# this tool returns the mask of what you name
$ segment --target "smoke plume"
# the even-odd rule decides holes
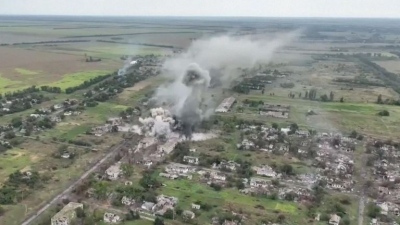
[[[194,41],[186,52],[166,60],[163,66],[163,74],[174,81],[161,85],[156,92],[154,98],[159,104],[167,104],[173,115],[177,116],[182,123],[183,128],[185,135],[190,136],[194,126],[202,120],[211,115],[214,110],[211,96],[207,90],[210,85],[210,81],[214,78],[223,86],[227,86],[240,75],[239,68],[251,68],[259,63],[269,63],[275,52],[291,41],[297,36],[298,32],[293,32],[270,39],[256,39],[253,37],[242,37],[220,36]]]

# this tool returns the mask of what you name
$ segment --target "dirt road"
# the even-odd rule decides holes
[[[58,202],[62,197],[70,192],[80,183],[96,170],[106,161],[116,153],[121,147],[125,145],[125,141],[123,141],[123,142],[116,146],[112,148],[110,152],[107,154],[100,160],[88,170],[77,180],[73,183],[61,193],[56,196],[49,202],[45,205],[40,208],[35,214],[25,220],[22,224],[23,225],[28,225],[31,223],[39,216],[48,209],[54,204]]]

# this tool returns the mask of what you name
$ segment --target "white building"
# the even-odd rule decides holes
[[[103,217],[103,221],[106,223],[111,223],[116,224],[114,223],[119,223],[121,220],[120,216],[115,214],[106,212]]]
[[[83,204],[79,203],[71,202],[69,202],[65,207],[52,217],[51,221],[51,225],[67,225],[71,224],[71,222],[76,216],[76,209],[79,208],[83,209]]]
[[[184,156],[183,159],[183,161],[189,164],[193,164],[198,165],[199,161],[200,160],[196,157],[188,156]]]
[[[228,111],[232,106],[235,102],[237,100],[233,97],[229,97],[229,98],[224,99],[216,109],[215,112],[224,113],[228,112]]]
[[[274,178],[277,177],[278,174],[269,166],[267,165],[265,165],[261,167],[253,167],[253,170],[257,172],[255,173],[258,175]]]
[[[121,168],[121,164],[122,163],[118,162],[117,163],[111,166],[106,170],[106,174],[108,178],[108,179],[113,180],[117,180],[120,176],[120,175],[122,172]]]

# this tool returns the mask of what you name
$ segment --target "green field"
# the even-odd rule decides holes
[[[24,168],[31,164],[30,154],[26,151],[21,149],[12,149],[10,150],[9,150],[5,153],[0,154],[0,183],[2,183],[8,176],[9,175],[17,170],[23,169]]]
[[[158,192],[161,194],[178,197],[179,201],[178,206],[184,210],[190,209],[192,203],[199,201],[203,203],[209,204],[215,207],[209,212],[203,212],[197,220],[202,222],[202,224],[209,222],[212,214],[227,208],[235,211],[237,210],[241,210],[245,213],[251,213],[252,217],[248,219],[254,222],[258,221],[262,218],[274,217],[274,211],[278,211],[287,215],[288,221],[295,222],[299,222],[303,220],[304,216],[299,207],[295,203],[282,201],[259,197],[254,197],[242,194],[236,189],[224,189],[220,191],[216,191],[205,185],[189,180],[174,180],[176,181],[167,180],[163,183],[167,185]],[[255,215],[262,215],[261,218]]]
[[[46,85],[52,86],[59,87],[64,90],[69,87],[77,86],[86,81],[101,75],[105,75],[111,72],[109,71],[105,71],[101,70],[95,71],[89,71],[73,73],[69,74],[65,74],[61,80],[48,84]]]

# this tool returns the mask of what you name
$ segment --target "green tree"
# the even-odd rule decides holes
[[[382,95],[380,95],[382,94],[378,95],[377,102],[375,103],[379,104],[383,104]]]
[[[156,225],[164,225],[164,223],[163,219],[162,219],[158,217],[155,218],[157,219],[155,219],[153,224]]]
[[[168,209],[164,214],[163,217],[167,219],[174,219],[174,211],[172,209]]]
[[[121,168],[124,176],[127,178],[131,177],[133,175],[134,169],[132,165],[128,163],[125,163],[121,165]]]

